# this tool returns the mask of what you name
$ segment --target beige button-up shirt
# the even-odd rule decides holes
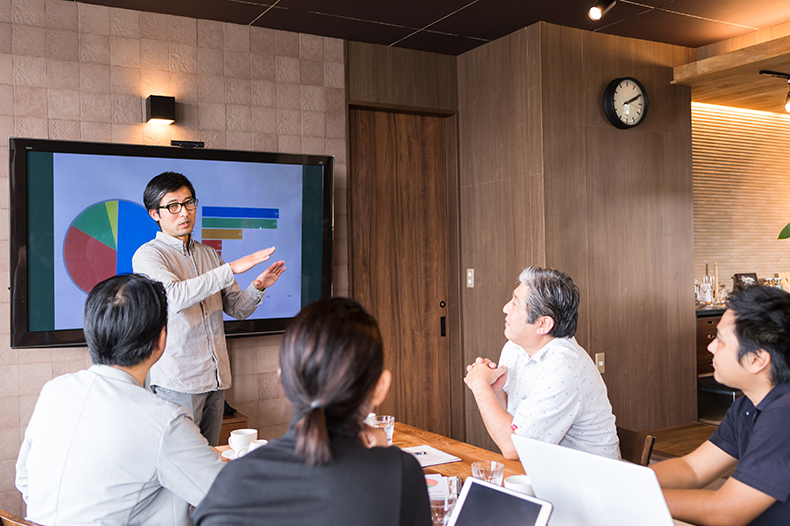
[[[229,264],[225,263],[213,248],[191,240],[187,243],[158,231],[156,238],[141,246],[133,256],[133,271],[162,282],[167,292],[168,304],[168,325],[167,346],[161,359],[150,370],[150,384],[187,394],[198,394],[231,387],[231,375],[223,322],[223,312],[237,319],[244,319],[251,315],[262,299],[264,293],[251,285],[243,292],[235,279]]]

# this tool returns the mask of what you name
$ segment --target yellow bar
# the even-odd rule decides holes
[[[202,239],[227,240],[242,240],[242,229],[202,229]]]

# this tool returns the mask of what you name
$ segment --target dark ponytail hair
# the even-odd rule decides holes
[[[340,427],[356,434],[365,415],[365,405],[383,371],[383,348],[381,336],[376,320],[356,302],[347,298],[330,298],[315,302],[305,307],[293,320],[286,331],[279,352],[282,384],[285,395],[292,402],[296,418],[297,454],[309,465],[323,464],[332,459],[327,426]]]

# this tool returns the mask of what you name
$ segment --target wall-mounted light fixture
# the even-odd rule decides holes
[[[169,96],[151,95],[147,97],[145,107],[145,113],[146,123],[172,124],[175,120],[175,98]]]
[[[789,88],[786,97],[785,96],[784,109],[790,114],[790,74],[768,70],[760,70],[759,73],[761,75],[768,75],[779,78],[782,78],[788,81]]]
[[[601,19],[615,4],[617,0],[600,0],[594,5],[589,9],[588,15],[592,20],[597,21]]]

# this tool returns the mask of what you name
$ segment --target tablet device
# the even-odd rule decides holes
[[[487,525],[504,526],[546,526],[552,510],[552,504],[547,501],[510,490],[469,476],[464,484],[450,520],[449,526],[483,526]]]

